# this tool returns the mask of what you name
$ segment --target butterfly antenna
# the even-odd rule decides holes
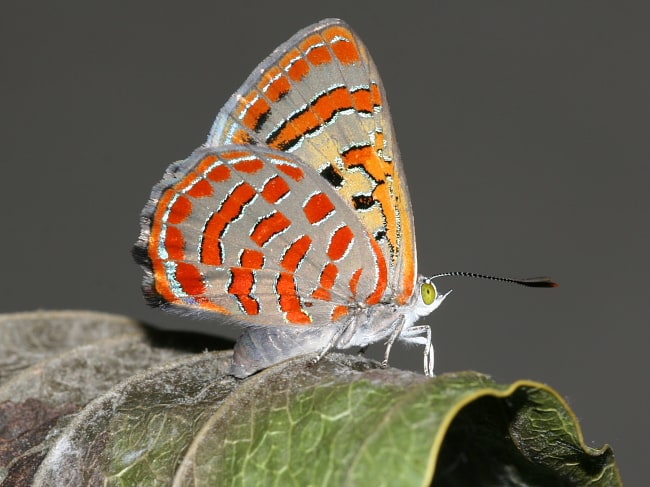
[[[433,279],[448,276],[477,278],[512,283],[524,286],[531,287],[550,288],[559,286],[558,284],[548,277],[538,277],[518,279],[478,274],[469,272],[456,271],[454,272],[448,272],[435,275],[430,278]]]

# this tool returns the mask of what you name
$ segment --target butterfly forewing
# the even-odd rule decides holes
[[[415,245],[410,201],[395,140],[387,101],[378,72],[365,46],[346,24],[338,20],[329,19],[302,30],[274,51],[252,74],[221,110],[213,126],[206,145],[210,148],[230,144],[247,144],[267,147],[293,154],[301,164],[309,166],[335,189],[352,211],[351,217],[361,223],[379,246],[388,264],[388,284],[383,298],[402,304],[411,298],[416,275]]]

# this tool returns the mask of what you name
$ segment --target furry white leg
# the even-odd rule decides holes
[[[412,344],[424,345],[423,361],[424,363],[424,374],[430,377],[434,377],[434,349],[432,343],[431,327],[427,325],[419,325],[405,329],[399,338],[399,339]],[[426,337],[422,336],[424,333]]]
[[[388,360],[393,343],[399,338],[402,333],[405,321],[404,315],[401,315],[396,321],[397,325],[396,325],[394,330],[391,334],[386,344],[386,348],[384,356],[384,359],[381,364],[382,369],[388,367]]]
[[[331,349],[335,348],[339,340],[346,332],[350,332],[354,333],[357,326],[357,320],[352,317],[342,326],[340,328],[337,332],[332,335],[326,344],[321,350],[317,356],[312,360],[313,364],[318,363]]]

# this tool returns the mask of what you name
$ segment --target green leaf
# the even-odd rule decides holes
[[[620,485],[611,449],[591,450],[584,445],[575,418],[558,395],[544,385],[524,380],[509,386],[496,384],[484,375],[472,372],[445,375],[432,379],[408,372],[376,369],[372,362],[332,353],[311,369],[305,359],[291,360],[250,378],[234,392],[196,437],[176,476],[175,485],[370,485],[558,485]]]
[[[343,354],[330,354],[313,366],[308,356],[289,360],[241,381],[227,374],[232,352],[192,353],[217,344],[203,337],[153,332],[122,317],[69,313],[51,313],[54,335],[47,332],[47,314],[0,317],[0,342],[23,346],[29,361],[15,348],[11,359],[0,363],[0,377],[10,378],[0,384],[0,485],[177,485],[412,485],[613,486],[622,485],[610,447],[594,450],[585,445],[576,418],[561,397],[549,387],[526,380],[503,386],[476,372],[449,373],[432,379],[417,373],[380,368],[375,361]],[[74,339],[64,337],[74,327]]]

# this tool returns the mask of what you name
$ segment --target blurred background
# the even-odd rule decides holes
[[[649,307],[646,288],[650,269],[648,162],[650,155],[650,4],[643,2],[574,1],[570,2],[472,1],[395,2],[385,9],[377,2],[315,2],[279,0],[264,3],[203,1],[173,2],[7,1],[0,6],[0,133],[2,188],[0,195],[0,313],[39,309],[89,309],[126,314],[158,327],[203,331],[235,339],[239,330],[206,321],[195,321],[147,308],[140,293],[141,269],[131,260],[130,249],[139,232],[138,214],[169,163],[186,157],[203,142],[218,110],[262,59],[299,29],[325,17],[342,17],[359,33],[374,57],[386,87],[415,212],[420,272],[427,274],[458,270],[513,276],[550,275],[561,284],[556,290],[535,290],[484,281],[448,278],[437,281],[439,289],[455,291],[426,322],[433,325],[437,373],[473,369],[492,375],[499,383],[524,378],[549,383],[566,398],[582,422],[586,442],[593,446],[612,444],[626,485],[640,485],[649,435],[648,352]],[[391,365],[421,371],[422,349],[396,347]],[[377,345],[370,356],[380,357],[383,348]]]

